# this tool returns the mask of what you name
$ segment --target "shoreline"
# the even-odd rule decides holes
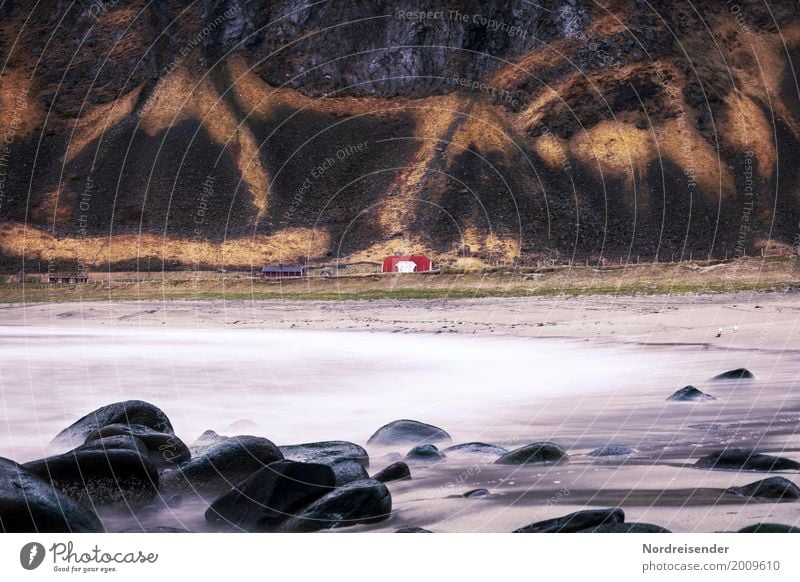
[[[391,333],[453,334],[492,337],[521,337],[612,341],[616,343],[675,346],[696,345],[726,349],[800,350],[800,293],[792,291],[612,297],[605,296],[456,299],[391,299],[335,302],[298,300],[162,300],[44,303],[23,304],[9,303],[0,304],[0,325],[73,327],[78,326],[144,327],[161,326],[196,329],[300,329],[324,331],[361,331]]]

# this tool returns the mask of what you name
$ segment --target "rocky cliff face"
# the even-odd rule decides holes
[[[377,259],[394,250],[425,252],[446,260],[465,246],[486,257],[611,255],[652,257],[730,255],[794,246],[800,220],[799,176],[800,101],[796,77],[800,27],[791,2],[676,2],[491,1],[339,0],[303,1],[207,0],[191,3],[174,0],[44,0],[35,4],[7,1],[0,4],[0,141],[0,252],[9,268],[34,260],[130,265],[147,258],[173,265],[247,265],[269,260]]]

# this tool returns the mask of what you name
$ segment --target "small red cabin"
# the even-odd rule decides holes
[[[386,273],[393,272],[409,273],[410,272],[423,272],[432,270],[432,263],[430,259],[424,256],[392,256],[384,259],[383,263],[382,272]]]

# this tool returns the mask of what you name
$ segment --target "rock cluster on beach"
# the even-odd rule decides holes
[[[169,505],[190,497],[203,501],[196,515],[213,531],[276,532],[311,532],[387,521],[391,530],[404,533],[423,533],[431,530],[399,521],[393,513],[392,490],[414,488],[418,472],[451,467],[493,467],[523,481],[534,471],[571,463],[567,449],[550,441],[533,441],[511,450],[486,442],[450,443],[453,439],[443,428],[406,418],[380,427],[367,442],[379,448],[380,470],[370,470],[370,453],[360,444],[338,440],[278,446],[262,436],[244,435],[225,436],[209,430],[188,446],[177,436],[166,414],[151,403],[135,400],[109,404],[83,417],[56,435],[53,445],[70,450],[21,464],[0,457],[0,532],[103,532],[106,528],[101,520],[103,508],[123,508],[133,516],[159,500]],[[658,525],[627,520],[622,508],[588,508],[559,516],[554,510],[518,528],[517,533],[593,532],[598,533],[661,533],[669,531]],[[710,452],[693,461],[697,469],[745,472],[799,471],[800,461],[749,449],[729,447]],[[719,491],[734,503],[797,502],[800,498],[800,487],[784,476],[772,476]],[[493,487],[450,487],[468,482],[456,474],[443,496],[476,506],[490,506],[504,496]],[[609,443],[573,459],[591,457],[593,463],[625,463],[638,452],[627,445]],[[707,395],[688,385],[668,400],[708,400]],[[125,526],[124,531],[186,531],[182,528],[150,523],[142,525],[136,519],[137,527]],[[770,523],[752,524],[741,531],[796,531],[792,526]],[[734,380],[747,377],[736,371]]]

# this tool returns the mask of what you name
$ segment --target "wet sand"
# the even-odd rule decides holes
[[[346,388],[329,389],[323,380],[300,398],[291,391],[283,396],[299,401],[329,398],[334,425],[311,417],[282,425],[276,401],[250,405],[249,431],[284,444],[325,439],[347,439],[361,444],[383,422],[411,414],[449,430],[455,442],[483,441],[510,448],[541,440],[555,441],[569,452],[570,463],[550,466],[501,467],[490,458],[452,455],[436,465],[412,464],[412,481],[390,483],[394,509],[389,521],[342,531],[392,531],[401,527],[422,527],[439,532],[507,532],[530,523],[587,508],[622,506],[628,521],[652,522],[677,532],[733,531],[760,521],[800,525],[800,503],[749,502],[724,491],[777,473],[709,471],[691,466],[699,457],[725,446],[747,447],[800,460],[800,392],[797,388],[800,348],[800,303],[797,296],[770,292],[724,295],[668,297],[355,302],[167,302],[9,306],[0,307],[0,325],[78,333],[105,328],[147,333],[153,330],[313,330],[400,333],[435,342],[420,362],[426,366],[437,359],[437,342],[455,352],[476,348],[516,350],[514,380],[501,370],[466,389],[468,402],[458,402],[458,386],[423,386],[431,397],[407,398],[396,410],[376,411],[370,398],[380,397],[382,383],[363,393],[353,388],[355,403],[339,405]],[[189,443],[206,427],[233,435],[231,423],[243,409],[213,411],[214,415],[191,422],[192,413],[159,401],[157,387],[143,395],[162,406],[174,421],[179,436]],[[153,508],[137,516],[139,523],[203,530],[205,501],[185,499],[179,507]],[[689,383],[717,397],[716,401],[691,403],[665,401],[671,392]],[[402,447],[369,447],[372,474],[407,451]],[[606,444],[627,445],[636,451],[627,458],[594,459],[586,453]],[[708,382],[710,375],[740,366],[750,368],[757,377],[752,381]],[[337,371],[362,377],[369,389],[370,367],[356,359],[343,361]],[[202,373],[218,384],[220,377],[212,366],[179,368],[183,378]],[[85,412],[87,402],[77,399],[64,412],[63,425]],[[130,518],[102,515],[109,530],[130,528]],[[467,499],[460,494],[480,486],[492,492],[487,498]],[[326,335],[345,345],[370,335]],[[0,371],[6,396],[13,372],[6,365]],[[232,381],[236,389],[253,384],[246,373]],[[6,455],[15,433],[8,432],[0,445]],[[557,382],[561,375],[576,385],[566,389]],[[124,397],[134,397],[135,387],[125,387]],[[43,371],[27,369],[29,380]],[[783,475],[798,484],[797,472]],[[402,342],[381,349],[402,350]],[[116,400],[115,386],[106,400]],[[100,389],[91,398],[105,397]],[[265,384],[252,392],[269,390]]]

